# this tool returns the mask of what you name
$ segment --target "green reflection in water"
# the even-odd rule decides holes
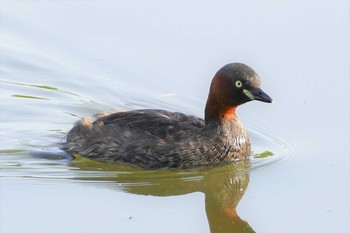
[[[71,161],[70,165],[79,171],[90,171],[90,175],[85,174],[74,179],[92,181],[104,181],[115,182],[115,189],[134,194],[149,196],[167,196],[182,195],[194,192],[201,192],[205,194],[205,209],[210,229],[212,233],[221,232],[254,232],[250,225],[237,214],[236,207],[247,189],[249,181],[249,173],[250,161],[247,160],[220,167],[190,169],[182,170],[159,169],[155,170],[146,170],[123,165],[109,164],[90,160],[79,156],[75,156],[75,160]]]
[[[27,152],[26,150],[20,149],[0,149],[0,155],[5,154],[22,154]]]
[[[53,87],[45,85],[26,84],[15,82],[13,82],[1,80],[0,81],[1,82],[9,84],[19,85],[22,86],[31,87],[43,89],[54,91],[56,91],[71,95],[75,96],[79,96],[79,95],[66,91],[62,90],[58,88]]]
[[[269,157],[275,155],[271,152],[269,151],[265,151],[261,153],[259,153],[254,155],[254,158],[264,158]]]
[[[15,95],[12,95],[12,97],[21,98],[38,99],[36,100],[51,100],[47,98],[33,96],[25,95],[13,94]]]

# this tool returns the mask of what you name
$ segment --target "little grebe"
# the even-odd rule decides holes
[[[250,154],[250,140],[246,130],[237,118],[235,112],[237,106],[252,100],[258,100],[264,102],[271,103],[272,99],[260,89],[260,79],[253,69],[241,63],[232,63],[224,66],[217,72],[212,80],[205,110],[205,120],[176,112],[171,112],[163,110],[136,110],[124,112],[118,112],[100,117],[93,122],[89,119],[84,119],[80,121],[69,131],[64,149],[70,153],[75,153],[87,158],[104,162],[134,165],[148,169],[165,168],[187,168],[201,166],[222,165],[247,158]]]

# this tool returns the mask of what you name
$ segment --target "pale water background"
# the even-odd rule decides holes
[[[246,1],[216,2],[76,1],[1,1],[0,34],[1,69],[0,78],[0,232],[253,232],[349,232],[350,207],[349,200],[349,132],[349,80],[350,76],[349,41],[349,1]],[[144,171],[125,167],[109,166],[80,159],[73,160],[58,150],[72,124],[82,117],[117,108],[122,109],[157,108],[178,111],[202,117],[210,81],[215,72],[226,63],[237,61],[247,63],[261,75],[264,90],[276,101],[272,104],[253,102],[239,108],[238,115],[252,135],[254,153],[269,151],[275,155],[264,158],[252,157],[251,161],[218,168],[197,169],[178,171]]]

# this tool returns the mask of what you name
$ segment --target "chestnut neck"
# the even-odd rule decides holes
[[[205,109],[205,124],[208,125],[213,123],[216,124],[222,125],[229,121],[233,119],[236,119],[236,110],[237,106],[224,106],[218,103],[215,97],[209,94]]]

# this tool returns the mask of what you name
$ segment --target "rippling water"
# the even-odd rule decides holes
[[[1,5],[0,142],[0,232],[280,232],[349,232],[349,93],[349,4],[345,2],[265,3],[254,2],[213,3],[134,3],[104,1],[100,2],[18,2],[2,1]],[[238,114],[252,137],[254,155],[248,160],[221,167],[180,170],[145,170],[118,165],[105,164],[78,157],[74,159],[59,149],[72,125],[80,118],[115,109],[129,110],[143,108],[164,109],[202,116],[208,89],[213,74],[224,64],[233,61],[244,62],[252,66],[261,76],[265,91],[275,99],[276,104],[249,103],[239,109]]]
[[[3,128],[2,133],[9,136],[4,137],[6,146],[1,150],[2,168],[2,176],[15,177],[52,178],[84,178],[85,173],[69,167],[72,157],[59,149],[65,140],[66,130],[70,128],[75,120],[97,113],[112,109],[112,106],[100,104],[93,100],[85,100],[76,93],[48,85],[20,83],[5,80],[1,80],[6,90],[5,95],[7,99],[8,106],[4,106],[4,119],[12,119],[2,122],[8,126]],[[290,154],[291,147],[284,141],[278,137],[266,134],[266,129],[253,129],[252,125],[249,130],[253,141],[253,153],[249,169],[253,170],[271,165],[280,161],[287,159]],[[79,104],[71,106],[69,102],[70,98],[79,98]],[[62,123],[65,118],[74,120],[65,124]],[[138,108],[133,105],[129,104],[124,104],[131,109]],[[38,67],[36,71],[39,74],[43,73],[43,69]],[[159,104],[164,101],[162,96],[158,97]],[[65,86],[65,80],[61,80],[61,85]],[[12,120],[14,124],[16,128],[10,125]],[[99,171],[101,168],[91,169]],[[105,176],[98,172],[99,176]],[[113,90],[118,93],[118,89]],[[52,170],[52,165],[56,168]],[[23,119],[24,114],[27,117]]]

